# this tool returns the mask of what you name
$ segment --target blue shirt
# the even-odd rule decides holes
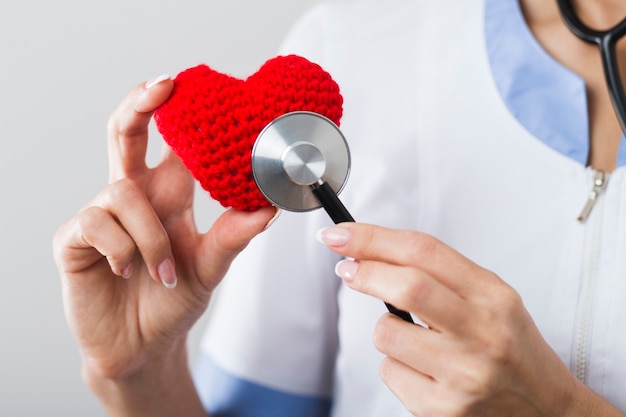
[[[546,52],[533,36],[525,21],[518,1],[506,0],[487,0],[485,11],[485,39],[494,79],[501,95],[509,110],[524,127],[550,147],[584,165],[587,164],[589,153],[589,129],[585,83],[578,75],[562,65]],[[622,134],[617,163],[618,167],[626,164],[626,137]]]

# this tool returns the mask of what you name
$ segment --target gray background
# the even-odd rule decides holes
[[[68,219],[106,183],[107,171],[105,126],[108,116],[129,89],[140,82],[163,73],[173,74],[203,61],[218,70],[242,77],[254,72],[264,61],[274,56],[281,39],[296,18],[317,0],[231,0],[195,2],[184,0],[114,0],[95,2],[72,0],[1,0],[0,8],[0,236],[0,416],[104,416],[95,398],[82,384],[78,352],[64,321],[58,276],[52,257],[51,240],[56,228]],[[221,209],[204,194],[199,192],[196,217],[201,228],[206,228]],[[154,163],[163,140],[154,135],[148,158]],[[197,342],[199,325],[192,334],[192,347]]]

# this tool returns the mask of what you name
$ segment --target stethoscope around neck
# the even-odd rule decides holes
[[[616,46],[618,41],[626,34],[626,16],[621,22],[609,29],[601,31],[592,29],[585,25],[579,18],[574,11],[570,0],[558,0],[558,4],[563,18],[569,29],[577,36],[586,42],[598,45],[602,60],[606,81],[612,102],[623,132],[626,134],[626,96],[620,74],[618,63]]]

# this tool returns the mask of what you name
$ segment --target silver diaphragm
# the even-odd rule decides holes
[[[326,182],[338,194],[343,188],[350,172],[350,154],[348,145],[341,131],[331,120],[317,113],[300,111],[285,114],[270,122],[258,136],[252,151],[252,172],[257,185],[263,194],[271,203],[285,210],[299,212],[317,209],[322,205],[312,193],[312,185]]]

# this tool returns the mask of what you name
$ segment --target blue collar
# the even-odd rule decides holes
[[[559,63],[541,47],[526,24],[518,0],[486,0],[485,15],[485,30],[487,51],[494,79],[500,94],[508,109],[521,125],[536,137],[551,148],[583,165],[587,165],[589,152],[589,130],[585,84],[581,77]],[[617,167],[626,165],[626,137],[622,134],[618,156]]]

